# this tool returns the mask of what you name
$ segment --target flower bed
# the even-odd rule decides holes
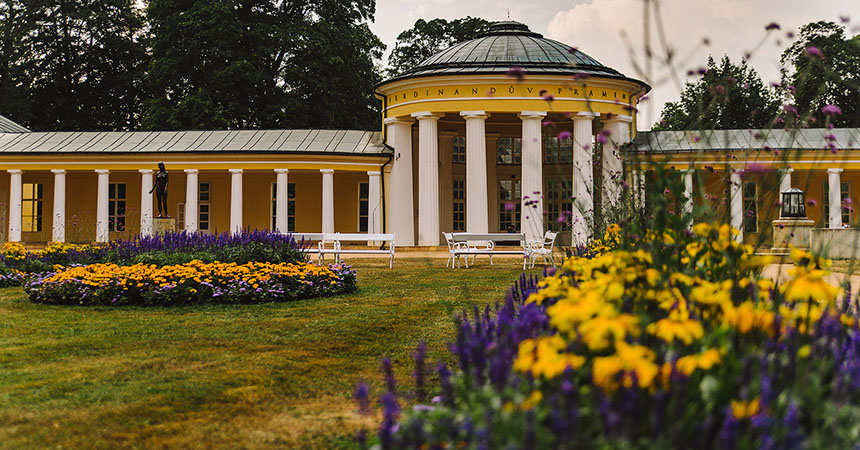
[[[278,263],[252,262],[247,264],[225,263],[206,263],[196,260],[184,264],[164,266],[141,264],[122,266],[110,263],[67,268],[35,277],[24,285],[32,302],[52,304],[95,305],[181,305],[207,303],[253,303],[283,301],[353,292],[356,288],[355,271],[348,266],[335,265],[323,266],[307,263]]]
[[[223,233],[214,235],[177,233],[147,237],[138,237],[128,240],[117,240],[102,244],[85,244],[51,243],[43,250],[29,252],[19,243],[5,243],[0,251],[0,261],[7,267],[29,273],[48,272],[56,265],[68,266],[101,263],[112,263],[123,265],[142,263],[162,266],[186,263],[196,259],[211,263],[217,261],[242,264],[254,261],[262,261],[274,263],[290,263],[307,261],[306,255],[301,252],[301,244],[291,236],[261,231],[245,231],[239,234]]]
[[[737,243],[730,227],[698,223],[692,233],[650,232],[637,241],[642,248],[611,251],[591,259],[573,258],[538,283],[523,278],[494,315],[489,311],[459,318],[457,338],[450,348],[459,364],[455,372],[440,364],[438,395],[428,402],[425,396],[423,361],[416,361],[417,406],[402,418],[393,379],[381,400],[384,415],[378,438],[382,448],[748,448],[852,448],[860,439],[860,332],[854,305],[835,303],[839,289],[823,281],[829,262],[795,249],[793,279],[780,287],[756,275],[767,260],[754,256],[751,248]],[[366,387],[355,391],[366,405]]]

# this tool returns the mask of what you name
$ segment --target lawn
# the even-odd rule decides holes
[[[375,420],[357,417],[351,394],[359,377],[369,380],[376,393],[382,392],[378,361],[386,354],[394,359],[401,382],[409,383],[410,356],[420,338],[428,341],[431,361],[447,357],[444,344],[453,338],[453,314],[465,307],[480,306],[504,299],[504,293],[522,271],[515,260],[501,260],[491,269],[483,259],[475,269],[446,270],[441,259],[400,259],[393,271],[381,260],[357,260],[359,292],[349,295],[276,304],[153,308],[129,307],[115,308],[31,305],[20,288],[0,289],[0,448],[114,448],[119,447],[244,448],[295,447],[314,448],[351,447],[353,434],[361,425],[373,426]]]

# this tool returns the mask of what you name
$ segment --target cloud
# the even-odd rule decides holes
[[[547,36],[576,47],[603,63],[620,71],[626,75],[647,81],[654,87],[650,105],[643,105],[640,127],[647,128],[657,119],[664,103],[678,98],[688,70],[703,66],[709,54],[719,59],[725,53],[735,62],[740,62],[746,53],[752,53],[750,62],[766,83],[779,79],[779,56],[790,42],[785,33],[813,20],[838,20],[838,15],[850,9],[849,2],[809,2],[802,0],[786,0],[779,2],[780,8],[773,7],[775,2],[760,0],[714,0],[702,1],[680,0],[664,0],[659,2],[659,15],[651,9],[650,43],[655,56],[649,68],[645,57],[645,5],[655,3],[639,0],[593,0],[556,13],[548,22]],[[772,22],[780,23],[782,30],[768,35],[763,27]],[[668,49],[674,56],[674,67],[669,67],[665,61]],[[702,45],[704,37],[710,41],[709,45]],[[662,27],[657,26],[658,15],[662,21]]]

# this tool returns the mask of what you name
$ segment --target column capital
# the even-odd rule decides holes
[[[828,168],[827,171],[829,173],[836,173],[834,174],[842,173],[844,169],[840,168]]]
[[[332,174],[334,173],[334,169],[320,169],[320,172],[323,174]]]
[[[55,174],[66,174],[66,170],[64,169],[52,169],[51,172]]]
[[[461,111],[460,116],[468,120],[471,119],[475,120],[476,119],[485,120],[491,115],[485,111]]]
[[[522,120],[529,120],[527,119],[538,120],[542,119],[547,116],[547,111],[523,111],[518,113],[518,117]]]
[[[414,120],[408,117],[388,117],[383,120],[383,124],[385,125],[394,124],[410,124],[414,123]]]
[[[152,169],[139,169],[138,172],[144,175],[151,174],[153,174],[154,170]]]
[[[111,172],[107,169],[95,169],[95,173],[100,174],[108,174]]]
[[[632,123],[633,119],[631,115],[627,115],[607,114],[607,117],[601,120],[607,123],[617,122],[624,123]]]
[[[794,169],[790,167],[786,167],[788,168],[783,168],[779,169],[780,171],[780,172],[784,173],[789,174],[794,172]]]
[[[679,169],[682,173],[687,174],[694,174],[696,170],[696,169],[692,167],[687,167],[689,168],[685,168]]]
[[[196,174],[200,171],[197,169],[184,169],[184,172],[187,174]]]
[[[289,173],[289,169],[283,168],[277,168],[279,169],[274,169],[274,172],[279,173]]]
[[[243,173],[243,169],[229,169],[228,171],[232,174],[241,174]]]
[[[18,169],[9,169],[8,168],[7,173],[12,174],[22,174],[23,172],[22,170]]]
[[[377,177],[381,175],[381,171],[367,171],[368,176],[374,177],[372,176],[377,176]]]
[[[600,116],[600,113],[592,112],[584,111],[586,112],[580,112],[571,115],[571,119],[575,121],[580,120],[592,120],[595,118]]]
[[[419,112],[413,113],[410,115],[420,121],[425,120],[431,120],[436,121],[442,117],[442,114],[433,113],[428,111],[423,112]]]

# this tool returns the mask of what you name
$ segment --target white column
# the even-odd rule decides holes
[[[733,169],[730,178],[730,210],[731,226],[739,231],[739,232],[735,239],[739,242],[743,242],[743,222],[744,214],[742,192],[742,181],[740,173]]]
[[[438,246],[440,241],[439,198],[438,153],[438,146],[437,123],[440,116],[427,112],[411,114],[419,120],[419,156],[418,175],[419,179],[418,206],[419,221],[418,226],[418,246]]]
[[[65,242],[65,226],[66,204],[66,171],[61,169],[55,169],[50,171],[54,174],[53,218],[52,242]]]
[[[334,200],[333,177],[334,169],[320,169],[322,176],[322,233],[334,233]]]
[[[644,208],[645,204],[645,172],[641,169],[633,169],[632,176],[632,201],[637,208]]]
[[[489,117],[485,111],[466,111],[459,114],[466,119],[466,231],[474,233],[487,233],[489,229],[489,222],[486,143],[485,120]]]
[[[573,117],[574,126],[573,139],[573,193],[574,197],[572,211],[572,245],[583,245],[587,243],[592,232],[593,226],[593,194],[592,122],[597,113],[581,112]]]
[[[288,195],[288,169],[275,169],[276,175],[276,205],[275,218],[276,231],[279,233],[286,233],[291,230],[288,230],[288,204],[289,200]]]
[[[367,173],[369,178],[368,203],[368,233],[375,234],[381,233],[381,197],[380,193],[381,179],[381,171],[368,171]]]
[[[94,171],[98,174],[97,195],[96,233],[96,242],[102,243],[109,241],[109,218],[108,214],[109,192],[109,170],[100,169]]]
[[[693,176],[695,172],[694,168],[690,168],[682,170],[684,187],[684,192],[683,207],[682,209],[683,213],[689,216],[693,210]],[[687,223],[688,228],[692,226],[692,218],[691,216]]]
[[[781,175],[779,192],[780,194],[786,190],[791,189],[792,185],[791,180],[791,173],[795,170],[791,168],[786,168],[779,171]],[[779,202],[782,200],[780,195],[778,195]]]
[[[22,170],[6,170],[10,175],[10,191],[9,214],[9,242],[22,242]]]
[[[411,126],[414,120],[391,117],[384,120],[386,128],[387,144],[394,149],[394,157],[392,161],[390,176],[390,190],[388,214],[390,218],[391,230],[395,232],[396,246],[415,246],[413,186],[412,139]]]
[[[190,233],[196,233],[198,230],[198,169],[185,169],[186,177],[186,190],[185,213],[185,232]]]
[[[230,227],[231,233],[236,234],[241,233],[243,226],[243,169],[229,169],[231,176],[231,188]]]
[[[829,219],[828,223],[830,229],[842,228],[841,213],[841,205],[842,201],[841,194],[841,184],[840,175],[843,169],[833,168],[827,169],[828,175],[828,191],[829,208],[828,215]]]
[[[607,143],[602,147],[601,175],[602,183],[602,206],[604,211],[617,207],[621,197],[622,190],[621,181],[623,176],[622,153],[621,147],[630,142],[630,125],[632,121],[632,116],[616,116],[604,122],[605,129],[609,132]]]
[[[541,130],[542,120],[546,115],[546,111],[524,111],[518,115],[522,122],[522,141],[521,191],[522,195],[521,202],[521,232],[526,233],[526,241],[539,241],[543,239],[544,230],[543,217],[542,150],[542,134]]]
[[[149,192],[153,186],[153,170],[149,169],[140,169],[139,172],[141,175],[141,196],[140,219],[140,235],[144,237],[152,236],[153,232],[153,194]]]

